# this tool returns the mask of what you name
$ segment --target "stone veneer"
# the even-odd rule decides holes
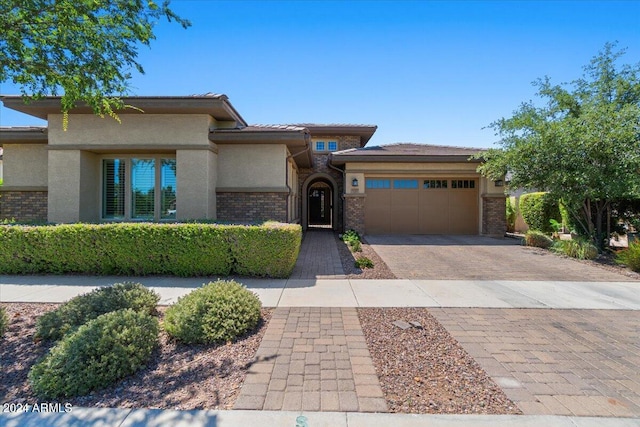
[[[503,236],[507,229],[506,216],[506,196],[483,196],[482,201],[483,218],[482,223],[482,234]]]
[[[272,220],[282,222],[287,222],[287,194],[276,192],[218,192],[216,201],[217,207],[217,219],[223,221],[248,222],[253,222],[267,220]]]
[[[41,221],[46,222],[48,213],[48,191],[29,191],[22,190],[18,191],[10,190],[10,191],[0,191],[0,220],[6,219],[20,221]]]
[[[346,194],[343,201],[345,212],[345,230],[353,229],[362,235],[366,233],[365,226],[365,220],[364,216],[365,208],[365,194]]]

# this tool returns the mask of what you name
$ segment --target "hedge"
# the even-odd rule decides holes
[[[292,271],[300,247],[301,229],[299,225],[269,223],[251,226],[235,225],[199,224],[118,223],[114,224],[85,224],[30,226],[8,225],[0,226],[0,274],[59,274],[74,273],[104,275],[148,275],[152,274],[182,276],[228,275],[232,273],[257,276],[285,277]]]
[[[550,225],[550,219],[554,219],[561,223],[562,219],[558,205],[558,201],[551,197],[548,193],[543,192],[527,193],[520,196],[519,207],[520,212],[524,220],[530,229],[546,232],[551,232],[553,231]]]

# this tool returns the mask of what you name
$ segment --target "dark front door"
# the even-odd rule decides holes
[[[331,225],[331,193],[329,188],[312,188],[309,192],[308,204],[309,214],[309,225]]]

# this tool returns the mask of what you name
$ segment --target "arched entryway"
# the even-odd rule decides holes
[[[303,196],[302,216],[303,228],[316,228],[337,229],[338,196],[337,191],[337,186],[335,180],[328,174],[319,173],[308,177],[303,186],[302,192]]]

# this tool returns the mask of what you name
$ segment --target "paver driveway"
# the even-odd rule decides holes
[[[398,278],[410,279],[461,280],[521,280],[618,282],[623,281],[633,281],[633,279],[623,275],[534,248],[521,246],[518,240],[506,238],[494,238],[483,236],[400,235],[374,235],[365,237],[368,242]]]

